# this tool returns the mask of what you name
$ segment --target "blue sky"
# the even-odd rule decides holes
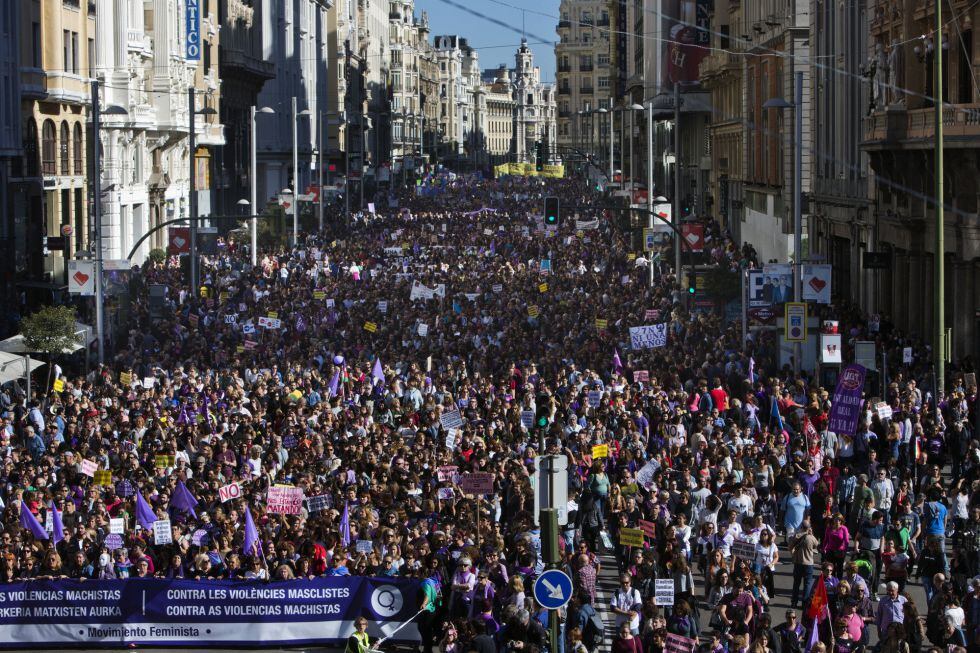
[[[554,43],[557,39],[556,29],[560,0],[415,0],[416,14],[420,16],[423,10],[428,11],[431,35],[456,34],[467,39],[471,46],[478,50],[481,69],[493,68],[504,62],[511,68],[514,64],[514,53],[521,40],[522,13],[529,43],[535,53],[535,62],[541,69],[543,81],[553,82],[555,75]],[[506,27],[492,21],[498,21],[511,27]],[[472,11],[461,9],[461,4]],[[524,7],[526,11],[522,11],[516,7]],[[480,17],[471,12],[486,16]]]

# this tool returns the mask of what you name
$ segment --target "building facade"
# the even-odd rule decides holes
[[[936,218],[933,183],[936,167],[934,153],[935,51],[940,47],[944,54],[943,77],[944,169],[945,325],[952,330],[952,357],[976,356],[980,347],[980,283],[980,230],[977,225],[980,202],[977,189],[980,127],[975,111],[979,99],[974,80],[975,63],[980,57],[980,42],[972,37],[972,28],[980,18],[980,10],[966,2],[953,1],[952,12],[942,14],[948,25],[940,40],[934,37],[934,4],[903,0],[899,2],[868,2],[869,38],[870,115],[865,118],[863,147],[870,157],[873,223],[866,251],[885,252],[890,265],[872,272],[867,282],[882,314],[900,329],[921,334],[931,334],[934,322],[934,270]]]
[[[58,0],[20,3],[21,65],[21,120],[24,126],[24,149],[27,159],[24,171],[23,196],[18,199],[15,220],[23,219],[23,231],[17,234],[16,265],[26,283],[46,284],[56,292],[67,284],[67,260],[89,243],[89,228],[87,195],[86,120],[90,103],[90,91],[87,79],[91,72],[93,45],[96,39],[96,3]],[[66,238],[65,248],[45,255],[43,244],[45,237],[60,236],[63,230],[72,230],[72,238]]]
[[[525,38],[515,54],[515,67],[512,74],[512,92],[515,104],[514,113],[514,157],[517,162],[535,163],[539,151],[542,164],[552,163],[555,155],[557,124],[556,95],[553,85],[542,83],[540,68],[534,65],[533,53]]]
[[[423,58],[431,56],[427,36],[427,17],[423,16],[425,24],[414,16],[414,0],[391,0],[389,17],[390,35],[390,60],[389,67],[391,114],[391,152],[393,172],[405,166],[413,169],[417,167],[421,151],[422,124],[423,120],[421,71]]]
[[[559,40],[555,48],[556,64],[556,145],[561,156],[566,159],[580,157],[582,152],[596,149],[595,145],[602,132],[597,117],[583,113],[610,106],[612,71],[610,64],[611,40],[609,7],[607,0],[562,0],[560,7],[560,17],[557,27]]]
[[[0,247],[7,252],[16,252],[19,243],[23,247],[23,241],[17,238],[18,231],[23,232],[24,216],[21,211],[20,203],[15,204],[15,198],[22,196],[23,190],[15,180],[23,177],[24,157],[20,89],[20,4],[16,2],[7,2],[0,5]],[[17,272],[16,255],[7,255],[0,263],[0,303],[12,309],[16,305],[13,281]],[[12,325],[9,315],[0,315],[0,337],[6,337]]]

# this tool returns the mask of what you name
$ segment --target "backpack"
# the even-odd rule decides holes
[[[605,626],[603,621],[597,612],[593,611],[593,613],[585,624],[582,635],[585,646],[591,651],[597,651],[602,645],[604,641],[604,634]]]

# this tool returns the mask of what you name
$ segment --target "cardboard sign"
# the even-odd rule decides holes
[[[633,372],[634,383],[649,382],[649,370],[637,370]]]
[[[540,293],[545,293],[548,291],[549,287],[547,283],[540,283],[538,287]]]
[[[638,525],[640,529],[646,537],[652,540],[656,540],[656,523],[645,520],[638,520]]]
[[[664,653],[693,653],[696,644],[696,640],[671,633],[668,633],[665,640]]]
[[[308,513],[319,513],[331,508],[333,503],[331,495],[325,494],[306,497]]]
[[[444,487],[438,489],[437,493],[438,499],[443,500],[451,500],[455,497],[454,491],[452,487]]]
[[[92,460],[82,459],[80,466],[80,472],[85,475],[91,478],[95,476],[95,475],[98,470],[98,464]]]
[[[632,546],[643,547],[643,531],[637,528],[628,528],[624,527],[619,530],[619,544],[625,546]]]
[[[674,596],[675,588],[673,579],[656,579],[655,584],[655,604],[659,606],[674,606]]]
[[[463,474],[459,482],[460,487],[462,492],[466,494],[481,495],[492,494],[494,486],[494,474],[485,472]]]
[[[110,533],[123,534],[125,531],[125,518],[110,518],[109,525]]]
[[[875,405],[875,410],[880,420],[884,420],[891,419],[893,415],[893,410],[890,405],[885,402],[877,402]]]
[[[96,485],[103,486],[107,487],[112,485],[111,474],[110,470],[99,470],[94,473],[94,479]]]
[[[123,537],[119,534],[110,534],[105,537],[104,542],[107,549],[111,551],[121,548],[123,544]]]
[[[132,373],[128,372],[119,372],[119,381],[121,385],[128,387],[132,385],[133,377]]]
[[[913,361],[913,347],[903,347],[903,364],[911,364]]]
[[[602,394],[599,390],[593,390],[588,392],[587,399],[589,406],[594,408],[600,406],[601,402]]]
[[[440,482],[456,482],[458,467],[454,465],[447,465],[445,466],[440,466],[437,470],[437,480]]]
[[[281,320],[276,318],[266,317],[259,317],[257,321],[259,327],[270,329],[279,330],[281,327]]]
[[[373,542],[370,540],[362,540],[358,539],[355,546],[357,552],[362,553],[370,554],[373,550]]]
[[[364,324],[364,330],[373,333],[377,332],[378,328],[377,323],[370,321],[366,321]]]
[[[429,329],[428,325],[424,323],[420,323],[418,326],[417,332],[420,337],[426,337]]]
[[[235,482],[219,488],[219,497],[221,502],[224,503],[230,500],[241,498],[242,494],[242,489],[240,483]]]
[[[59,393],[64,391],[65,386],[65,382],[61,379],[55,379],[53,383],[53,391]]]
[[[535,411],[531,410],[525,410],[521,412],[521,421],[522,425],[528,429],[534,428],[535,422]]]
[[[267,498],[267,508],[268,512],[278,514],[301,514],[302,505],[304,498],[304,493],[302,488],[289,487],[283,486],[273,486],[269,488]]]
[[[169,454],[157,454],[154,458],[154,466],[157,468],[166,468],[174,466],[175,462],[175,455]]]
[[[385,314],[387,313],[388,309],[388,301],[383,300],[378,302],[378,309],[380,313]]]
[[[169,519],[159,519],[153,523],[154,543],[157,545],[168,544],[172,543],[172,527]]]
[[[964,385],[968,391],[975,390],[977,386],[976,372],[969,372],[964,374]]]
[[[608,444],[602,444],[600,445],[594,445],[592,448],[592,459],[603,458],[609,458],[609,448]]]
[[[527,309],[527,313],[529,317],[533,319],[538,317],[540,314],[540,308],[536,305],[530,305]]]
[[[732,545],[731,548],[732,555],[747,561],[754,561],[756,554],[756,544],[752,542],[743,540],[735,540]]]
[[[458,429],[462,428],[463,422],[461,414],[458,409],[454,409],[454,410],[443,412],[440,418],[440,424],[445,430]]]
[[[595,324],[596,328],[602,330],[606,329],[608,326],[608,319],[596,319]]]

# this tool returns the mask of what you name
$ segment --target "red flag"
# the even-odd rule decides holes
[[[823,573],[821,573],[815,584],[814,588],[806,614],[807,618],[811,620],[815,619],[822,622],[829,610],[829,600]]]

